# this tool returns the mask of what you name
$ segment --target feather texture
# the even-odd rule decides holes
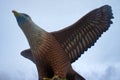
[[[50,33],[53,34],[57,40],[61,45],[67,54],[69,56],[70,60],[71,63],[78,59],[84,52],[85,51],[89,48],[94,45],[94,44],[98,39],[101,35],[101,34],[107,30],[112,23],[111,19],[113,18],[112,14],[111,7],[107,5],[106,5],[104,6],[103,6],[99,8],[92,11],[79,20],[75,23],[73,25],[69,26],[66,28],[59,31],[54,32]]]

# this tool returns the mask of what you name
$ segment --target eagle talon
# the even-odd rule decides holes
[[[67,80],[65,77],[64,79],[57,77],[59,76],[55,76],[51,79],[54,80]]]
[[[61,79],[57,76],[55,76],[51,79],[54,80],[59,80]]]
[[[57,76],[53,76],[53,78],[43,78],[43,80],[68,80],[66,78],[62,79]]]
[[[49,78],[43,78],[43,80],[52,80]]]
[[[53,78],[43,78],[43,80],[58,80],[62,80],[58,78],[60,77],[56,76],[53,76]]]

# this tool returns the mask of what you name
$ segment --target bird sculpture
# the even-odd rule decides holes
[[[30,48],[25,50],[21,52],[21,55],[29,59],[35,63],[38,71],[38,74],[39,80],[86,80],[82,76],[75,71],[73,69],[71,65],[74,62],[89,48],[94,45],[95,41],[96,42],[103,32],[106,32],[112,23],[111,18],[112,20],[113,16],[111,8],[109,5],[105,5],[101,7],[96,9],[95,9],[80,19],[75,23],[61,30],[52,32],[48,32],[41,28],[33,22],[29,15],[28,15],[24,13],[20,13],[14,10],[12,11],[14,14],[19,25],[26,37],[30,46]]]

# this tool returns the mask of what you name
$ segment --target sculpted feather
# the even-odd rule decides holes
[[[16,12],[18,11],[13,11],[14,14],[17,20],[18,24],[24,33],[29,43],[30,47],[30,49],[25,50],[21,52],[21,55],[31,60],[36,64],[38,71],[39,76],[39,80],[62,80],[66,79],[69,80],[85,80],[85,79],[73,70],[71,66],[71,63],[78,59],[84,52],[85,51],[93,45],[101,35],[101,34],[107,30],[112,22],[111,19],[113,18],[112,13],[111,7],[109,5],[105,5],[101,7],[92,11],[86,15],[82,18],[72,25],[67,27],[64,29],[54,32],[49,33],[41,28],[33,22],[31,18],[27,14]]]

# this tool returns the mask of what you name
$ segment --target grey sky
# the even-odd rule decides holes
[[[120,27],[119,28],[120,23],[120,7],[119,5],[120,1],[118,0],[67,0],[50,0],[52,1],[44,0],[32,0],[30,1],[26,0],[14,1],[2,0],[0,3],[0,22],[1,26],[0,33],[0,38],[1,36],[0,42],[1,46],[0,47],[0,80],[37,80],[37,71],[35,65],[30,61],[24,58],[20,55],[20,52],[25,49],[29,48],[29,46],[25,37],[23,33],[18,26],[14,16],[12,12],[10,11],[15,10],[16,10],[20,12],[26,13],[30,15],[34,22],[47,31],[55,31],[63,28],[70,25],[75,22],[81,17],[83,16],[90,11],[103,5],[108,4],[112,6],[113,13],[115,18],[113,19],[113,23],[107,32],[106,31],[93,47],[83,54],[76,62],[72,64],[74,69],[82,75],[88,80],[120,80],[119,74],[120,72],[120,68],[119,70],[120,64],[120,45],[119,40],[120,42],[120,36],[119,38],[120,32],[119,33]]]

